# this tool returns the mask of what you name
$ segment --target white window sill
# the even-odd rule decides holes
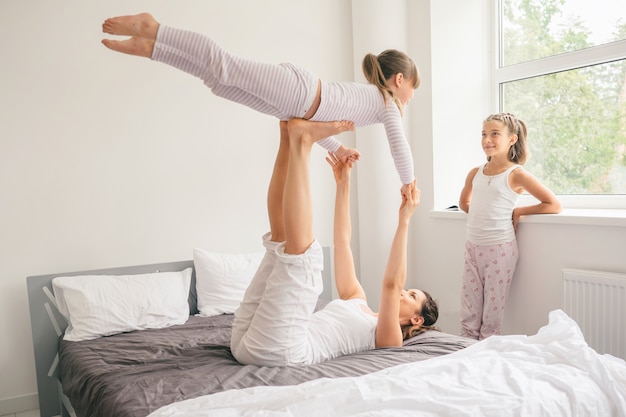
[[[563,209],[562,213],[558,214],[547,214],[526,216],[521,219],[521,222],[533,223],[556,224],[587,225],[626,227],[626,210],[620,209]],[[441,218],[465,220],[467,216],[465,212],[458,210],[446,209],[430,210],[430,218]]]

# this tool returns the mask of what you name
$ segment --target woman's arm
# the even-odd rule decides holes
[[[334,176],[336,183],[336,192],[334,222],[334,264],[336,288],[341,299],[351,299],[355,298],[366,299],[366,295],[356,275],[351,247],[350,184],[350,176],[352,165],[356,159],[350,158],[346,161],[344,161],[334,154],[330,153],[326,159],[333,170]]]
[[[337,157],[345,163],[350,157],[354,161],[360,159],[360,154],[358,150],[354,148],[348,148],[333,136],[321,140],[317,142],[320,145],[330,153],[334,153]]]
[[[401,327],[399,321],[401,293],[406,283],[408,234],[410,220],[419,203],[421,192],[416,188],[414,183],[409,192],[402,196],[402,202],[400,207],[398,224],[389,255],[383,279],[375,343],[376,347],[401,346],[403,341]]]

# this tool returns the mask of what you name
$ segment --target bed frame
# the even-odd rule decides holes
[[[94,275],[124,275],[181,271],[187,268],[193,269],[188,301],[191,315],[198,313],[197,302],[194,264],[192,260],[125,267],[32,276],[27,277],[27,286],[35,361],[39,404],[41,417],[52,417],[56,416],[71,417],[77,417],[68,398],[64,395],[59,375],[58,341],[67,326],[67,322],[57,309],[52,290],[52,279],[59,276]],[[324,261],[323,277],[324,289],[319,298],[326,300],[331,300],[333,283],[329,247],[323,247]]]

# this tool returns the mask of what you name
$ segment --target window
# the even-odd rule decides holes
[[[499,64],[494,72],[501,111],[511,112],[527,122],[529,130],[528,143],[530,154],[526,167],[547,186],[560,196],[566,206],[590,207],[599,201],[604,208],[626,208],[626,13],[621,0],[498,0],[499,10]]]

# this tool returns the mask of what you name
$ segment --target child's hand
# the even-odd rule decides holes
[[[358,150],[354,148],[348,148],[342,145],[341,146],[335,153],[335,156],[344,163],[348,162],[349,159],[352,159],[352,162],[356,161],[360,159],[360,154]]]
[[[521,216],[518,210],[514,208],[512,216],[512,221],[515,233],[516,231],[517,233],[517,227],[519,220]]]
[[[401,193],[404,199],[408,194],[411,190],[412,189],[416,187],[416,180],[415,180],[411,183],[407,184],[403,184],[402,188],[401,189]]]
[[[416,180],[411,184],[406,185],[410,186],[406,192],[402,194],[402,202],[400,208],[400,218],[408,221],[413,214],[415,210],[419,205],[420,202],[421,192],[416,186]]]

